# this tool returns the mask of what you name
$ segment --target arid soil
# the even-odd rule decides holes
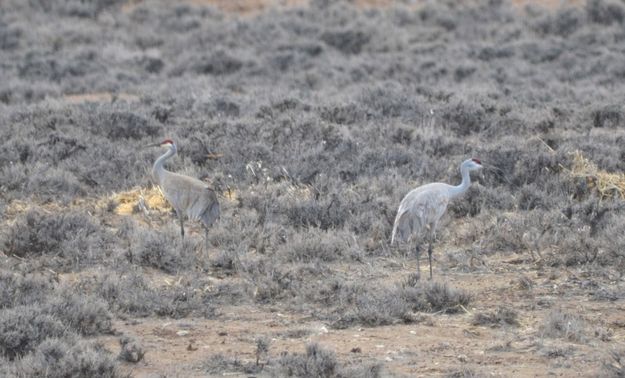
[[[310,0],[52,1],[9,1],[0,16],[0,181],[0,376],[204,377],[297,376],[309,377],[592,377],[625,375],[625,151],[625,111],[623,103],[625,4],[616,0],[532,0],[451,2],[371,0],[339,1]],[[473,187],[446,210],[434,249],[433,278],[430,282],[426,255],[422,254],[420,281],[416,283],[414,246],[389,246],[396,205],[410,189],[430,181],[459,182],[458,163],[469,157],[481,157],[486,169],[472,175]],[[142,147],[165,138],[176,139],[180,152],[166,168],[202,179],[218,192],[222,216],[205,241],[201,225],[187,221],[185,240],[181,240],[176,215],[150,177],[151,163],[164,151]]]
[[[299,312],[290,312],[277,306],[231,306],[219,309],[219,317],[209,320],[194,318],[178,319],[137,319],[116,321],[115,328],[123,333],[138,335],[143,342],[147,352],[144,361],[125,367],[137,377],[174,376],[207,377],[202,364],[213,355],[222,354],[250,364],[255,362],[255,338],[266,335],[271,341],[269,357],[277,357],[282,353],[303,352],[306,343],[317,342],[335,351],[340,360],[354,364],[377,361],[384,365],[383,376],[445,376],[451,374],[469,374],[477,376],[533,376],[594,377],[602,375],[606,347],[625,344],[625,300],[610,302],[593,300],[589,294],[597,283],[584,277],[584,271],[553,269],[529,260],[528,256],[505,257],[495,255],[483,258],[484,265],[471,272],[458,271],[437,257],[435,281],[446,282],[452,286],[465,288],[475,298],[470,307],[457,314],[420,314],[415,324],[399,324],[376,327],[350,327],[346,329],[334,329]],[[554,307],[580,315],[586,322],[586,331],[593,341],[550,339],[542,336],[543,319]],[[374,262],[376,274],[371,273],[372,268],[352,267],[348,275],[356,279],[365,277],[383,282],[397,281],[413,272],[415,265],[413,259],[397,260],[380,259]],[[475,313],[494,312],[502,306],[518,313],[519,326],[473,325]],[[105,338],[107,347],[114,351],[120,347],[116,337]],[[249,376],[226,368],[219,376]],[[175,282],[180,276],[159,277],[160,282]],[[623,284],[617,281],[607,285],[622,290]],[[532,282],[532,288],[523,287],[521,280]],[[604,335],[605,340],[593,339],[597,334]],[[441,265],[447,269],[440,273]]]

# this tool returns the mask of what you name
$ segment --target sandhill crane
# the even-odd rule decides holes
[[[417,280],[420,275],[420,269],[419,260],[421,243],[429,242],[428,253],[430,272],[430,279],[432,279],[432,245],[435,239],[438,221],[445,212],[449,201],[461,195],[468,190],[471,182],[469,171],[481,169],[482,165],[480,159],[468,159],[459,166],[462,176],[462,181],[460,185],[454,186],[443,183],[432,183],[424,185],[412,190],[402,199],[396,216],[392,233],[391,245],[397,242],[408,242],[412,241],[416,243],[417,267]]]
[[[206,183],[194,178],[168,171],[163,166],[166,161],[177,153],[176,145],[172,140],[168,139],[160,143],[153,144],[146,147],[152,147],[159,146],[167,148],[167,152],[158,158],[153,165],[152,174],[153,177],[160,187],[163,194],[175,210],[179,219],[181,236],[184,240],[184,217],[201,222],[205,230],[206,244],[208,244],[208,230],[219,217],[220,213],[220,208],[215,191],[209,187]]]

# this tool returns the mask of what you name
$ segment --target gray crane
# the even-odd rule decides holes
[[[154,147],[159,146],[167,148],[167,152],[158,158],[155,162],[152,169],[152,175],[154,179],[160,187],[165,197],[170,203],[175,210],[180,222],[180,228],[181,236],[184,240],[184,220],[185,216],[191,220],[200,221],[205,229],[206,243],[208,245],[208,230],[220,216],[220,208],[215,191],[204,182],[191,177],[168,171],[163,166],[166,161],[177,153],[176,145],[172,140],[168,139],[161,142],[146,147]]]
[[[416,188],[409,192],[401,201],[394,223],[392,234],[391,245],[397,241],[406,243],[411,241],[416,243],[417,269],[417,280],[420,275],[420,269],[419,260],[421,243],[429,242],[428,253],[430,272],[430,279],[432,279],[432,245],[436,237],[436,231],[439,220],[445,212],[450,201],[466,192],[471,184],[470,171],[481,169],[482,165],[480,160],[475,158],[464,161],[460,166],[462,181],[460,185],[454,186],[443,183],[431,183]]]

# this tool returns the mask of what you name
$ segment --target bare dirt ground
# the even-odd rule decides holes
[[[594,288],[618,290],[620,284],[616,272],[607,271],[600,282],[580,268],[561,269],[547,266],[542,259],[534,259],[527,253],[468,257],[468,252],[455,252],[467,258],[461,263],[448,252],[462,250],[456,239],[437,246],[434,255],[434,281],[466,290],[473,298],[470,306],[455,314],[415,314],[414,323],[373,327],[352,327],[337,329],[301,311],[280,304],[264,305],[235,305],[219,307],[214,319],[194,318],[171,319],[155,318],[117,318],[114,323],[115,335],[98,338],[110,352],[118,355],[120,348],[118,334],[132,335],[140,339],[146,354],[137,364],[123,363],[124,371],[136,377],[163,377],[250,376],[235,369],[208,375],[204,365],[212,356],[221,355],[243,364],[254,364],[256,360],[256,339],[266,336],[270,341],[269,353],[259,362],[277,358],[286,353],[303,353],[306,345],[315,342],[335,352],[341,362],[352,364],[379,362],[384,366],[382,376],[419,377],[459,375],[596,377],[602,374],[606,349],[625,344],[625,300],[593,300]],[[374,280],[382,285],[400,284],[416,269],[414,256],[378,258],[363,264],[348,264],[341,262],[332,265],[332,275],[339,275],[352,282]],[[110,220],[113,227],[126,215],[145,223],[144,214],[133,212],[124,203],[134,203],[139,195],[146,199],[159,223],[172,221],[169,207],[155,189],[113,195],[121,204]],[[554,309],[579,315],[584,322],[582,339],[550,338],[543,335],[545,320]],[[518,313],[518,325],[474,324],[476,314],[494,313],[503,307]],[[156,287],[178,285],[184,276],[167,274],[151,268],[143,268],[143,274]],[[210,283],[204,290],[213,290],[217,285],[242,280],[237,276],[230,276],[214,271],[208,273]],[[99,274],[98,269],[87,269],[77,275],[73,273],[59,275],[60,280],[71,284]],[[95,201],[80,201],[71,207],[87,207],[93,212],[106,201],[102,199]],[[8,213],[22,212],[29,205],[16,202]],[[200,228],[191,223],[188,227],[189,235],[202,234]],[[427,259],[422,259],[420,276],[427,277]],[[48,203],[41,208],[58,211],[61,206]],[[452,228],[463,228],[462,220],[445,225]],[[224,202],[224,208],[236,207],[236,200]]]
[[[141,318],[116,319],[114,327],[117,334],[134,335],[140,340],[146,352],[144,359],[136,364],[124,363],[124,371],[136,377],[163,377],[250,376],[234,368],[209,375],[204,365],[212,356],[221,355],[243,364],[254,364],[256,360],[256,340],[263,336],[271,340],[269,352],[260,363],[288,353],[303,353],[306,345],[315,342],[335,352],[341,362],[352,364],[379,362],[384,366],[382,376],[412,377],[447,376],[531,376],[592,377],[601,376],[606,359],[605,350],[625,343],[625,300],[593,300],[594,288],[618,290],[620,283],[616,272],[606,271],[601,282],[580,268],[551,268],[540,258],[535,260],[527,253],[468,257],[468,252],[456,252],[466,257],[463,263],[446,252],[461,249],[456,239],[437,246],[434,255],[434,281],[465,290],[473,297],[471,305],[457,314],[414,314],[416,322],[376,327],[352,327],[337,329],[302,312],[280,304],[226,306],[218,308],[215,319],[185,318],[181,319]],[[374,280],[382,285],[400,284],[417,268],[414,256],[380,258],[363,264],[336,263],[332,267],[333,273],[353,282]],[[551,338],[543,336],[544,321],[554,309],[579,315],[583,322],[581,339]],[[518,325],[474,324],[476,314],[494,313],[503,307],[518,313]],[[176,285],[185,278],[145,267],[143,274],[157,287]],[[170,222],[169,207],[154,189],[141,193],[155,210],[160,208],[157,221]],[[216,271],[207,273],[211,278],[204,290],[213,290],[217,285],[242,279]],[[113,225],[127,215],[141,222],[144,217],[121,206],[111,220]],[[118,336],[112,335],[98,338],[115,355],[120,349]],[[82,271],[79,278],[73,274],[60,275],[61,280],[75,282],[98,273],[97,269]],[[421,261],[421,277],[427,277],[427,259]],[[461,219],[445,226],[458,229],[463,227]],[[192,223],[188,229],[191,235],[203,232]],[[236,201],[223,201],[226,208],[236,206]],[[116,195],[132,200],[137,193]]]
[[[125,364],[126,371],[136,377],[204,377],[203,362],[218,354],[234,358],[243,363],[252,363],[256,360],[255,339],[264,335],[272,341],[267,358],[276,358],[285,353],[301,353],[308,342],[316,342],[334,351],[341,361],[355,364],[375,361],[383,363],[383,376],[434,376],[455,375],[596,377],[601,374],[606,348],[625,343],[625,301],[595,301],[590,298],[588,288],[597,283],[586,278],[583,270],[552,268],[530,260],[529,255],[492,255],[483,258],[483,266],[470,272],[455,269],[444,257],[440,246],[436,253],[434,280],[465,289],[474,297],[471,306],[459,314],[424,314],[413,324],[335,329],[302,313],[274,305],[232,306],[220,308],[215,319],[188,318],[177,320],[165,320],[152,318],[116,320],[115,329],[120,333],[135,335],[141,340],[146,351],[145,359],[136,364]],[[587,334],[604,335],[589,342],[543,338],[541,327],[547,314],[555,308],[580,315],[585,321]],[[378,260],[374,269],[370,266],[337,266],[337,272],[348,273],[348,279],[375,279],[385,283],[398,283],[415,270],[414,258],[408,257],[400,261]],[[303,7],[309,5],[307,0],[184,0],[193,5],[213,5],[224,11],[245,15],[252,15],[277,7]],[[475,313],[495,312],[503,306],[518,312],[519,326],[505,326],[473,325]],[[579,0],[514,0],[516,6],[540,5],[553,10],[564,4],[582,4]],[[83,96],[71,96],[65,99],[72,102],[111,100],[108,93]],[[182,277],[146,272],[152,274],[156,285],[173,285]],[[384,7],[393,3],[388,0],[354,0],[361,7]],[[108,349],[117,354],[120,347],[116,336],[102,338]],[[249,376],[235,371],[223,371],[215,376]],[[140,0],[128,2],[126,10],[130,11]],[[607,279],[604,288],[618,284]],[[533,283],[531,287],[522,287],[522,280]],[[426,260],[421,264],[425,278]]]
[[[625,300],[622,295],[602,297],[601,292],[622,292],[625,288],[617,272],[595,266],[549,266],[550,257],[558,248],[546,248],[537,260],[527,251],[502,252],[490,251],[488,255],[470,256],[471,244],[463,236],[464,219],[457,218],[446,225],[458,238],[443,239],[434,250],[434,280],[465,291],[473,297],[470,304],[453,314],[441,313],[414,313],[409,325],[398,319],[394,324],[376,327],[352,326],[342,329],[314,315],[318,309],[277,302],[270,304],[234,304],[216,306],[216,315],[208,319],[197,317],[170,318],[115,315],[113,335],[92,337],[116,356],[120,350],[120,335],[129,335],[139,340],[146,356],[137,363],[121,362],[123,371],[135,377],[162,377],[251,376],[240,369],[227,367],[218,372],[208,374],[207,361],[220,355],[236,364],[257,364],[257,339],[265,336],[270,342],[268,353],[260,358],[260,365],[286,354],[303,353],[307,344],[314,342],[335,353],[339,361],[351,365],[381,363],[383,376],[413,377],[418,376],[529,376],[594,377],[604,375],[609,350],[625,346]],[[99,198],[83,198],[65,205],[52,201],[36,204],[14,199],[7,207],[2,225],[7,228],[32,207],[52,214],[78,208],[89,213],[106,214],[106,227],[116,232],[127,216],[151,230],[176,224],[171,209],[155,189],[142,188]],[[369,257],[357,262],[328,262],[329,270],[318,281],[339,277],[345,282],[375,282],[385,286],[399,285],[407,280],[417,267],[414,256],[394,252],[381,257]],[[231,14],[251,17],[276,8],[309,7],[310,0],[180,0],[190,5],[212,5]],[[114,93],[104,89],[76,95],[61,96],[56,99],[71,105],[113,103],[118,100],[131,104],[140,102],[142,97],[129,92]],[[179,286],[188,277],[145,266],[137,266],[143,276],[155,287]],[[198,290],[213,291],[220,285],[241,283],[245,278],[238,274],[229,274],[213,266],[206,271],[206,280]],[[562,337],[547,337],[546,320],[556,310],[579,316],[579,324],[562,324]],[[251,193],[238,193],[229,189],[221,195],[222,213],[232,217],[239,205],[238,196],[253,200]],[[77,272],[53,274],[58,281],[72,285],[102,273],[97,266]],[[513,0],[519,8],[534,4],[554,10],[564,4],[582,5],[581,0]],[[480,315],[497,313],[503,309],[515,314],[517,324],[475,321]],[[365,8],[385,7],[393,4],[392,0],[354,0],[355,4]],[[202,238],[202,229],[190,221],[187,225],[187,235],[198,240]],[[130,0],[122,9],[129,13],[148,0]],[[421,277],[427,281],[427,257],[421,260]],[[416,8],[427,0],[415,0],[402,5]],[[137,210],[139,197],[152,212]],[[117,204],[113,211],[104,210],[111,200]],[[270,372],[263,370],[257,376],[269,376]],[[294,195],[311,196],[310,191]],[[250,249],[251,261],[257,252]],[[213,257],[220,251],[210,250]],[[7,254],[6,261],[15,259]]]
[[[435,263],[435,281],[447,282],[451,286],[465,288],[475,299],[465,313],[453,315],[441,314],[422,315],[416,324],[400,324],[370,328],[362,327],[338,330],[304,315],[273,306],[232,306],[220,309],[217,319],[185,319],[168,321],[149,319],[118,320],[114,327],[119,331],[140,336],[147,352],[144,360],[134,365],[127,365],[128,372],[137,377],[174,376],[207,376],[201,370],[202,362],[216,354],[232,356],[245,363],[255,362],[255,338],[266,335],[271,341],[269,359],[285,353],[302,352],[306,342],[317,342],[335,351],[340,360],[353,363],[378,361],[384,364],[384,376],[441,376],[457,371],[459,366],[481,375],[496,376],[572,376],[595,377],[601,374],[605,347],[625,343],[625,301],[608,302],[590,300],[586,287],[593,282],[585,280],[583,271],[553,269],[524,263],[521,269],[519,256],[494,256],[484,258],[487,267],[483,272],[461,273],[448,268],[443,274],[440,261]],[[607,341],[594,340],[589,343],[545,338],[541,334],[542,321],[554,305],[562,310],[578,314],[586,321],[588,334],[605,332]],[[502,305],[519,313],[519,326],[492,327],[472,324],[475,313],[496,311]],[[408,259],[390,264],[381,258],[379,265],[386,274],[379,282],[399,281],[414,270],[414,259]],[[370,276],[369,267],[355,265],[350,273],[355,277]],[[111,337],[105,340],[107,347],[115,352],[119,349],[117,338]],[[522,289],[519,283],[521,276],[535,284],[532,288]],[[220,376],[247,376],[240,373],[224,371]],[[173,282],[180,277],[168,277]]]

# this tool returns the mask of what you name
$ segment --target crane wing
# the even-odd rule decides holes
[[[439,220],[445,212],[449,201],[449,197],[446,188],[432,185],[418,188],[412,191],[406,195],[400,204],[394,225],[392,237],[392,243],[396,240],[406,242],[416,238],[423,237],[428,233],[434,233]]]
[[[218,202],[215,191],[205,183],[194,178],[170,172],[166,172],[160,183],[161,189],[167,199],[177,211],[185,214],[191,218],[196,218],[201,216],[203,211],[211,207],[211,204]]]

